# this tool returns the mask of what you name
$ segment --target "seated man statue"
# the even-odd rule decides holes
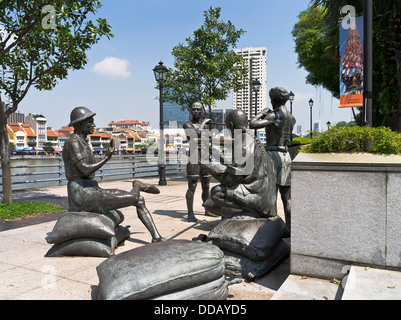
[[[225,165],[220,162],[204,164],[201,163],[201,167],[209,172],[221,184],[212,188],[211,193],[211,198],[213,201],[213,213],[217,214],[220,210],[222,216],[228,215],[231,209],[233,213],[239,209],[246,212],[255,212],[264,218],[273,217],[277,215],[276,204],[276,175],[273,162],[258,139],[248,132],[248,117],[244,111],[238,109],[230,112],[226,121],[226,126],[231,131],[233,139],[233,158],[230,165]]]
[[[112,138],[110,145],[106,150],[105,158],[97,162],[90,147],[86,140],[87,136],[93,133],[95,127],[94,118],[96,114],[84,107],[77,107],[71,113],[71,121],[69,126],[74,127],[74,132],[71,136],[65,143],[62,154],[65,166],[65,172],[68,183],[68,198],[70,211],[83,211],[104,214],[110,211],[130,206],[136,206],[138,217],[148,230],[152,237],[152,242],[157,242],[166,240],[159,233],[149,212],[145,205],[144,198],[140,195],[140,191],[151,193],[158,193],[160,192],[156,186],[146,184],[139,181],[133,181],[133,189],[129,192],[113,189],[106,190],[99,187],[97,181],[94,180],[95,172],[110,160],[115,150],[114,141]]]

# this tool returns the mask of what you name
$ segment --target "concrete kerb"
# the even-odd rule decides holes
[[[45,258],[45,254],[52,247],[45,240],[48,233],[52,231],[58,217],[56,216],[55,220],[29,224],[7,230],[0,231],[0,300],[91,300],[97,298],[98,288],[98,279],[96,271],[96,266],[106,259],[102,258],[74,257],[52,258]],[[201,189],[199,184],[196,190],[194,206],[195,214],[199,221],[195,223],[187,222],[186,203],[185,196],[187,189],[187,183],[184,175],[168,177],[168,186],[160,186],[161,193],[157,195],[143,193],[148,208],[160,233],[169,240],[185,239],[190,240],[202,234],[208,234],[212,228],[220,222],[220,218],[205,216],[201,201]],[[287,278],[289,274],[289,263],[287,259],[262,279],[252,282],[245,281],[241,283],[230,286],[229,300],[269,300]],[[131,237],[120,247],[116,249],[116,254],[150,243],[150,235],[142,223],[138,219],[135,208],[125,208],[121,210],[125,216],[124,225],[130,225]],[[33,201],[38,200],[54,202],[66,207],[67,190],[65,186],[15,192],[15,201]],[[126,180],[98,183],[102,188],[109,189],[115,188],[130,191],[132,186],[131,180]],[[158,177],[153,178],[139,178],[147,183],[158,184]],[[279,213],[283,216],[282,204],[278,203]],[[212,181],[211,186],[217,183]]]

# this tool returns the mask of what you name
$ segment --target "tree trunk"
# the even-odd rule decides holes
[[[12,203],[13,201],[12,195],[11,174],[10,149],[8,136],[6,124],[7,124],[7,117],[6,113],[3,109],[0,98],[0,152],[2,172],[2,183],[3,203]]]

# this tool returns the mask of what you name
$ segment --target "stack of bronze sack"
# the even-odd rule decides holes
[[[242,212],[230,216],[225,219],[214,228],[210,233],[207,240],[222,249],[225,255],[226,265],[226,275],[230,277],[252,280],[260,278],[266,274],[278,263],[288,256],[290,251],[289,239],[284,239],[289,237],[288,229],[284,221],[278,216],[270,218],[262,218],[255,213],[248,213]]]
[[[97,272],[99,279],[99,299],[112,300],[226,300],[228,295],[228,287],[231,283],[227,282],[225,275],[224,253],[217,247],[210,243],[198,241],[177,240],[150,244],[121,253],[106,260],[97,267]]]
[[[69,212],[57,221],[52,231],[46,239],[48,243],[53,245],[47,253],[45,257],[76,256],[105,257],[113,256],[116,246],[129,237],[130,233],[129,228],[120,226],[124,219],[123,214],[118,210],[113,210],[106,214],[102,214],[85,212]]]

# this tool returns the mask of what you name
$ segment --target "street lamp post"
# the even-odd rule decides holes
[[[373,0],[363,0],[364,8],[364,46],[363,50],[364,58],[364,104],[363,113],[364,117],[363,121],[365,126],[372,127],[373,125],[373,114],[372,116],[373,100],[372,94],[373,88],[372,78],[373,54],[373,46],[372,42],[373,36]]]
[[[255,105],[254,116],[256,117],[258,112],[257,111],[258,94],[260,90],[262,84],[260,83],[259,79],[255,79],[257,80],[252,81],[252,89],[255,93]],[[257,137],[257,129],[255,129],[255,137]]]
[[[293,105],[293,102],[295,98],[295,94],[291,91],[289,95],[290,105],[290,111],[291,115],[293,113],[292,109]]]
[[[310,138],[312,138],[313,129],[312,124],[312,108],[314,103],[313,99],[311,99],[309,100],[310,112]]]
[[[326,124],[328,128],[329,131],[331,128],[331,123],[329,120]]]
[[[163,85],[167,78],[167,74],[169,71],[167,67],[162,64],[164,63],[160,61],[159,63],[153,70],[155,78],[159,85],[160,97],[159,96],[160,104],[160,144],[158,153],[159,161],[159,186],[163,186],[167,185],[167,182],[165,174],[165,142],[164,131],[163,108]]]

